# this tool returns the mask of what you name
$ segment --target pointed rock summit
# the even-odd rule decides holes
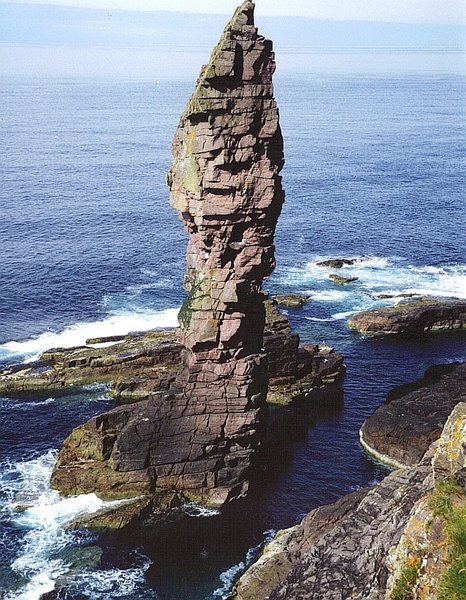
[[[258,34],[253,18],[254,4],[247,1],[237,9],[201,74],[176,131],[173,143],[173,162],[168,178],[172,206],[177,209],[189,235],[185,284],[188,295],[179,315],[182,367],[169,392],[154,391],[144,400],[112,410],[75,429],[65,442],[52,477],[53,486],[68,494],[94,491],[104,498],[121,498],[142,495],[153,498],[169,495],[159,506],[168,506],[178,492],[217,506],[247,493],[252,456],[264,434],[267,390],[267,367],[263,348],[265,312],[261,284],[274,268],[274,232],[284,197],[279,174],[283,164],[283,145],[272,87],[272,76],[275,66],[271,42]]]

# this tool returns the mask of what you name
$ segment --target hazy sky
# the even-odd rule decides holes
[[[258,15],[283,15],[325,19],[425,23],[466,23],[466,4],[464,0],[256,0],[256,11]],[[14,3],[49,4],[85,7],[94,8],[155,11],[183,11],[190,12],[230,14],[239,2],[238,0],[47,0],[9,0]]]
[[[221,11],[231,14],[239,0],[73,0],[49,0],[47,5],[35,0],[29,2],[0,0],[0,75],[140,77],[153,79],[178,78],[195,78],[201,65],[206,62],[228,18]],[[274,41],[279,73],[340,72],[431,72],[466,73],[465,56],[466,26],[460,23],[459,0],[402,0],[407,9],[401,10],[401,0],[257,0],[256,21],[261,32]],[[135,10],[150,5],[153,10],[147,13]],[[287,16],[274,16],[273,11],[287,11]],[[310,18],[295,15],[300,11]],[[128,10],[116,10],[117,6]]]

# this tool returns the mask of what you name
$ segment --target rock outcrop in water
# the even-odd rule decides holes
[[[332,505],[320,507],[309,513],[299,525],[278,533],[273,541],[266,546],[260,558],[241,578],[230,596],[231,600],[345,600],[391,600],[400,599],[423,600],[458,600],[464,597],[466,586],[464,530],[466,526],[466,467],[466,403],[460,403],[454,409],[447,421],[440,440],[433,444],[418,464],[395,471],[374,487],[352,493]]]
[[[163,490],[182,491],[205,502],[220,505],[247,492],[251,461],[265,431],[267,384],[267,367],[263,344],[265,315],[261,284],[274,268],[274,232],[284,197],[279,174],[283,164],[283,145],[272,87],[272,76],[275,66],[271,42],[258,34],[253,19],[254,4],[246,0],[236,11],[202,72],[177,129],[173,143],[173,164],[168,176],[171,203],[179,212],[189,235],[185,284],[189,295],[180,312],[183,367],[168,394],[152,396],[134,406],[124,406],[95,418],[75,431],[67,440],[57,462],[52,481],[55,486],[68,493],[95,490],[110,498],[152,493]]]
[[[110,395],[120,402],[129,403],[147,399],[155,394],[167,392],[175,381],[181,368],[181,358],[182,348],[175,329],[133,333],[125,335],[89,339],[86,346],[62,349],[52,349],[43,353],[37,361],[13,365],[0,371],[0,395],[27,395],[31,393],[42,393],[48,395],[58,392],[67,392],[68,388],[97,383],[110,383]],[[328,347],[316,344],[299,345],[299,335],[292,332],[288,318],[279,312],[271,301],[264,299],[266,319],[263,344],[266,355],[269,384],[267,402],[277,404],[286,404],[298,396],[305,396],[309,391],[339,381],[345,372],[342,356]]]
[[[361,442],[366,449],[380,460],[398,467],[403,466],[412,466],[418,463],[432,442],[438,439],[446,421],[456,404],[466,401],[466,362],[432,366],[419,381],[396,388],[389,393],[384,404],[378,407],[372,415],[366,419],[360,431]]]
[[[434,300],[430,298],[422,298],[400,303],[396,305],[378,309],[374,309],[355,314],[348,321],[348,326],[365,335],[383,335],[399,333],[417,334],[430,331],[441,330],[458,330],[466,328],[466,302],[449,300]]]
[[[272,87],[272,77],[275,67],[272,43],[257,33],[253,18],[254,4],[246,0],[237,10],[224,31],[208,65],[203,68],[195,90],[180,121],[173,143],[173,162],[168,177],[171,204],[179,212],[189,236],[185,285],[189,295],[180,312],[181,341],[186,350],[183,356],[185,368],[178,381],[187,402],[187,410],[201,433],[194,436],[195,461],[210,455],[222,464],[210,480],[202,483],[202,487],[227,490],[233,483],[241,486],[240,495],[246,490],[246,473],[254,450],[263,435],[264,412],[267,393],[267,370],[263,342],[265,315],[261,289],[263,279],[271,273],[275,264],[273,238],[284,197],[279,173],[283,165],[283,142]]]

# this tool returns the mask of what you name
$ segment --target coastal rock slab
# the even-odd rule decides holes
[[[365,448],[384,462],[397,466],[415,465],[425,453],[432,442],[438,439],[448,417],[455,406],[466,399],[466,363],[453,363],[430,367],[421,380],[396,388],[389,393],[386,400],[364,423],[360,431],[360,439]]]
[[[417,334],[437,330],[457,330],[466,328],[466,302],[460,301],[437,300],[422,298],[416,300],[403,302],[393,306],[369,310],[355,314],[348,321],[348,326],[364,335],[381,335],[407,333]]]
[[[466,493],[455,482],[464,469],[466,432],[466,403],[457,404],[447,421],[439,441],[431,445],[417,465],[398,469],[372,488],[351,493],[335,503],[312,511],[297,526],[278,532],[273,541],[266,545],[258,561],[247,570],[236,584],[230,596],[231,600],[345,600],[392,600],[399,598],[418,600],[436,600],[440,589],[446,590],[445,598],[462,598],[460,582],[464,583],[463,556],[460,561],[454,558],[450,526],[456,525],[459,536],[464,536],[464,530],[458,530],[458,523],[463,523],[466,506]],[[456,574],[452,587],[448,588],[452,573]]]

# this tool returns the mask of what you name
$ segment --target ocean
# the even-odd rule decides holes
[[[173,525],[160,532],[99,534],[63,529],[69,519],[104,505],[94,494],[64,500],[49,487],[49,477],[59,447],[72,428],[112,405],[105,386],[89,386],[78,392],[47,397],[0,398],[0,598],[35,600],[59,583],[63,589],[60,598],[97,600],[110,598],[176,600],[216,600],[225,596],[233,583],[277,529],[294,525],[307,511],[381,479],[387,470],[367,457],[358,443],[358,428],[393,386],[417,379],[430,364],[465,359],[465,333],[438,333],[421,337],[364,339],[347,330],[346,320],[353,312],[398,301],[403,293],[466,299],[465,212],[465,158],[466,76],[437,73],[356,73],[320,73],[276,77],[275,88],[285,143],[286,164],[283,173],[286,200],[276,234],[277,269],[265,285],[271,293],[300,292],[312,297],[305,307],[287,312],[302,341],[326,343],[345,355],[347,370],[342,393],[322,398],[322,408],[289,432],[287,453],[270,458],[263,487],[241,508],[230,507],[224,514],[189,506],[182,530]],[[17,77],[2,77],[0,132],[2,148],[0,202],[0,364],[31,360],[48,348],[83,344],[86,338],[175,325],[184,294],[182,286],[186,237],[176,214],[169,206],[165,175],[170,163],[170,143],[179,117],[192,90],[193,81]],[[315,264],[322,259],[342,256],[358,260],[341,272],[360,279],[342,288],[327,279],[330,271]],[[380,300],[379,293],[391,293],[395,298]]]

